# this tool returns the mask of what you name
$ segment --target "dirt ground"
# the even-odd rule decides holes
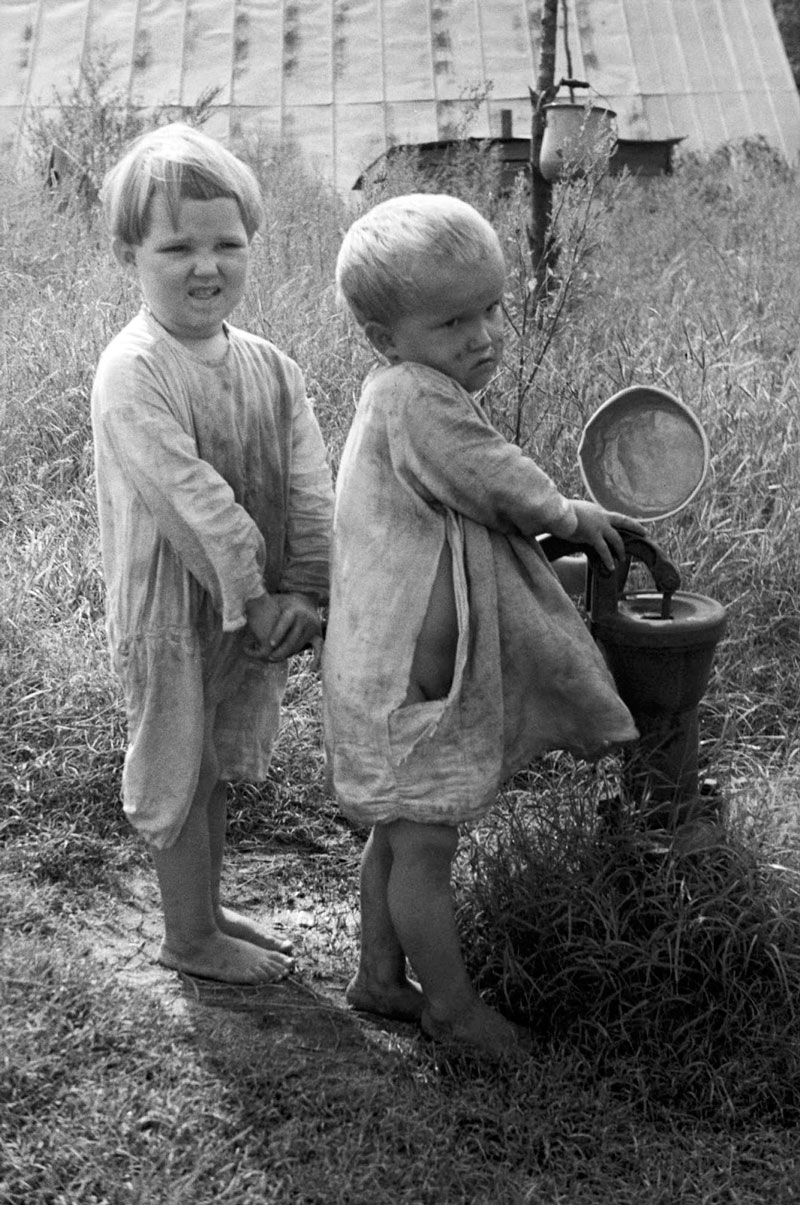
[[[117,982],[156,994],[166,1012],[177,1017],[194,1013],[198,1005],[237,1014],[250,1013],[259,1020],[326,1047],[352,1042],[394,1049],[420,1041],[418,1027],[353,1013],[343,993],[356,965],[358,944],[357,860],[353,854],[243,853],[235,850],[228,855],[223,883],[223,901],[291,938],[295,947],[295,973],[284,983],[250,987],[231,986],[182,975],[161,966],[156,960],[162,933],[159,895],[154,873],[147,867],[122,876],[118,892],[104,897],[102,906],[85,912],[80,925],[93,954],[112,973]]]

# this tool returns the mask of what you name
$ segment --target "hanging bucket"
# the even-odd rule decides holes
[[[539,169],[543,177],[549,181],[585,175],[593,166],[600,165],[604,171],[617,145],[615,111],[602,107],[568,101],[554,101],[544,106],[546,121],[540,154]]]

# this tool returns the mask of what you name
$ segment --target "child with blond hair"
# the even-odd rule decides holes
[[[323,663],[324,714],[330,771],[340,806],[349,818],[372,828],[361,860],[361,964],[346,993],[353,1008],[419,1021],[426,1034],[500,1055],[518,1050],[521,1031],[481,1000],[466,973],[455,920],[450,877],[460,824],[477,821],[490,810],[502,781],[548,749],[563,748],[589,758],[637,737],[635,726],[583,621],[539,549],[536,537],[545,531],[594,549],[608,568],[624,553],[618,526],[642,530],[638,524],[587,501],[565,498],[541,468],[494,430],[475,397],[499,368],[503,339],[504,260],[497,234],[474,208],[452,197],[425,194],[394,198],[374,207],[350,227],[338,256],[337,287],[367,338],[385,362],[369,373],[342,457],[336,486],[330,612]],[[419,981],[407,975],[407,959]]]
[[[107,592],[107,629],[112,659],[125,693],[129,741],[122,777],[125,814],[151,848],[161,893],[165,931],[159,961],[181,972],[234,983],[261,983],[283,978],[292,967],[290,943],[220,902],[228,781],[265,778],[287,676],[287,658],[320,640],[319,602],[327,597],[332,490],[323,442],[297,365],[272,344],[227,323],[245,290],[253,238],[263,217],[259,187],[251,170],[215,139],[179,122],[142,135],[106,177],[101,194],[116,259],[140,284],[143,307],[104,350],[91,394],[100,531]]]

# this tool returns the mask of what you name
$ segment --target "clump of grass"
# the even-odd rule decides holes
[[[212,105],[222,89],[214,86],[204,90],[192,106],[171,108],[162,104],[146,109],[134,104],[126,92],[114,86],[113,80],[118,63],[114,46],[97,44],[83,59],[77,80],[72,80],[65,94],[54,89],[47,110],[36,110],[25,125],[24,134],[29,156],[42,172],[55,145],[68,153],[74,166],[72,179],[58,181],[59,200],[62,205],[84,201],[77,206],[87,217],[106,172],[119,157],[126,145],[145,130],[172,120],[181,120],[198,127],[210,118]]]
[[[725,835],[698,849],[656,843],[633,812],[624,810],[612,829],[605,826],[591,800],[598,795],[590,780],[566,780],[533,779],[528,787],[534,797],[511,794],[485,839],[473,841],[461,911],[474,976],[496,1005],[546,1039],[584,1052],[601,1076],[624,1065],[633,1068],[648,1100],[700,1115],[739,1121],[759,1114],[792,1124],[800,1115],[800,871],[771,861],[755,836],[730,825]]]
[[[120,846],[119,839],[100,838],[87,830],[85,824],[79,819],[70,823],[66,818],[59,826],[49,827],[41,836],[22,838],[0,850],[0,869],[5,873],[23,876],[31,883],[58,887],[76,898],[89,895],[97,888],[115,893],[119,890],[121,873],[136,859],[136,846]],[[139,858],[144,856],[140,850]]]

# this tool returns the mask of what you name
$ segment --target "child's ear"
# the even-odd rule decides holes
[[[112,239],[112,251],[118,263],[124,268],[135,267],[136,261],[136,250],[134,246],[126,242],[118,237]]]
[[[390,328],[382,323],[375,321],[368,321],[364,326],[364,333],[375,349],[391,362],[396,358],[393,336]]]

